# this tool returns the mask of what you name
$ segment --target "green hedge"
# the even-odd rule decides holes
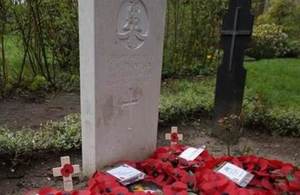
[[[40,130],[36,131],[31,129],[24,129],[16,131],[5,127],[0,127],[0,154],[5,154],[9,155],[14,158],[25,155],[30,155],[34,150],[35,152],[42,151],[62,151],[80,148],[81,144],[80,123],[80,114],[72,114],[66,117],[65,117],[63,121],[56,122],[50,121],[40,127]]]
[[[250,112],[247,112],[246,122],[246,126],[252,128],[256,127],[262,130],[265,130],[274,135],[290,136],[299,137],[300,137],[300,113],[295,112],[291,110],[286,111],[284,110],[279,109],[277,110],[269,110],[265,111],[261,110],[254,110]]]
[[[196,112],[209,113],[213,107],[212,103],[214,96],[214,82],[212,82],[212,79],[205,79],[203,80],[193,80],[195,81],[187,80],[174,80],[168,81],[163,84],[161,97],[160,112],[160,118],[161,122],[166,122],[164,123],[173,122],[179,120],[186,120],[192,115]]]

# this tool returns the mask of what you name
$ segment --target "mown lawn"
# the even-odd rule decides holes
[[[252,94],[256,93],[260,97],[266,106],[275,108],[288,109],[296,110],[300,112],[300,59],[273,59],[271,60],[262,60],[254,62],[247,63],[246,67],[248,71],[247,88],[248,93]]]

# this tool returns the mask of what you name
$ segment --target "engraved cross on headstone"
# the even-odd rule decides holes
[[[124,110],[128,110],[128,115],[129,119],[128,124],[128,130],[133,130],[133,117],[134,107],[138,105],[139,101],[139,97],[136,91],[135,90],[137,89],[129,88],[130,89],[126,92],[124,100],[122,100],[121,105],[121,109]]]
[[[243,66],[244,58],[244,52],[250,42],[252,33],[254,17],[251,13],[251,0],[230,0],[230,4],[228,12],[224,18],[222,30],[222,44],[224,52],[223,60],[221,65],[218,69],[214,113],[214,122],[226,116],[233,114],[239,116],[241,112],[243,99],[246,76],[246,71]]]

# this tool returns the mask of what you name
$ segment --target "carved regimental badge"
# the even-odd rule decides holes
[[[144,3],[140,0],[125,0],[122,4],[119,12],[118,23],[118,27],[117,31],[118,37],[123,43],[124,41],[125,46],[130,49],[137,49],[141,47],[144,43],[145,39],[148,37],[149,29],[149,22],[148,17],[147,10]]]

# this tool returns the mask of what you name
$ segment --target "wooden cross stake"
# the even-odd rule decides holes
[[[171,129],[171,133],[167,133],[165,136],[166,141],[167,140],[170,140],[171,145],[175,145],[178,144],[179,141],[183,140],[183,134],[178,134],[178,128],[176,127],[172,127]]]
[[[64,191],[68,192],[73,191],[73,183],[72,178],[74,174],[76,174],[80,173],[80,166],[78,165],[72,165],[70,161],[70,157],[68,156],[64,156],[66,157],[61,157],[61,167],[54,168],[52,169],[54,178],[55,177],[58,177],[62,176],[63,178],[64,187]]]

